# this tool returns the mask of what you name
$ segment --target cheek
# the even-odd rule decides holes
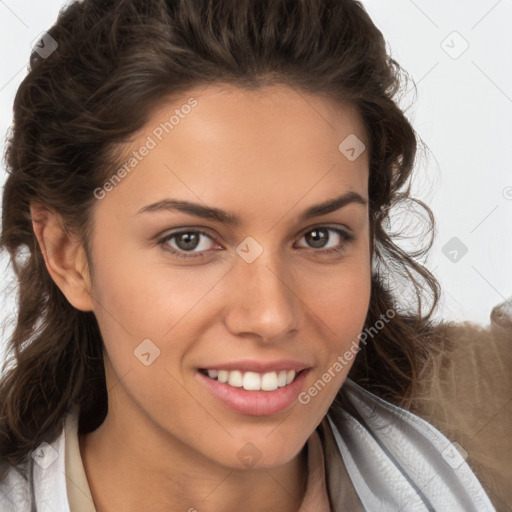
[[[359,336],[363,328],[369,306],[371,286],[370,275],[353,273],[337,285],[334,282],[327,292],[321,293],[318,289],[316,301],[312,302],[314,311],[320,311],[321,323],[324,327],[322,336],[324,343],[318,347],[319,365],[315,372],[308,381],[305,388],[298,397],[298,402],[309,417],[318,419],[327,412],[344,382],[357,356],[359,344]]]
[[[95,277],[93,285],[93,291],[97,306],[96,314],[103,323],[106,330],[113,329],[124,337],[129,333],[134,341],[146,338],[160,340],[196,307],[197,307],[220,278],[213,272],[202,272],[200,277],[189,268],[166,265],[163,257],[155,262],[155,258],[149,253],[160,249],[156,247],[150,251],[144,251],[112,240],[103,242],[95,256]]]
[[[317,333],[319,338],[324,341],[316,347],[320,365],[318,372],[309,384],[315,387],[304,398],[304,405],[311,399],[310,406],[323,408],[333,400],[353,364],[358,351],[359,336],[363,328],[369,307],[371,291],[371,272],[368,261],[361,261],[339,266],[335,272],[318,275],[304,284],[308,292],[306,302],[313,313],[311,318],[316,318]]]
[[[191,278],[191,274],[162,264],[150,264],[133,250],[121,249],[121,245],[113,241],[104,243],[95,255],[95,268],[93,290],[97,303],[95,312],[111,367],[108,371],[118,400],[130,404],[123,393],[128,394],[142,409],[166,411],[180,408],[186,410],[185,415],[192,415],[197,404],[190,401],[190,396],[184,391],[179,364],[194,338],[193,331],[194,316],[204,300],[205,296],[215,283],[214,278],[197,279]],[[169,427],[180,421],[173,416],[164,413]],[[120,381],[124,384],[114,387],[114,383]]]
[[[304,279],[302,285],[308,298],[307,303],[323,322],[326,330],[327,339],[337,340],[338,345],[347,341],[347,337],[357,336],[363,327],[369,306],[371,290],[371,271],[368,259],[361,258],[361,261],[351,261],[333,268],[315,272],[308,279]]]

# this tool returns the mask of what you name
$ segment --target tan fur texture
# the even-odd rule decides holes
[[[498,511],[512,511],[512,298],[494,307],[491,313],[489,326],[485,327],[467,322],[461,324],[443,323],[435,330],[440,349],[423,369],[419,391],[413,402],[411,410],[435,426],[453,442],[458,443],[468,454],[467,460]]]

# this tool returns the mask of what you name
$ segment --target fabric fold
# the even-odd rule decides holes
[[[395,511],[480,512],[496,512],[490,500],[469,466],[457,449],[443,434],[422,419],[407,411],[385,401],[363,389],[348,378],[344,385],[345,394],[360,415],[359,419],[343,411],[344,422],[338,427],[329,419],[352,482],[366,510]]]

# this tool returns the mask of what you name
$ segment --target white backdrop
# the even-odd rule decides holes
[[[365,0],[364,5],[386,38],[391,54],[410,74],[418,86],[417,98],[411,89],[402,100],[402,106],[414,104],[407,110],[407,115],[430,150],[431,157],[418,163],[418,179],[415,186],[416,194],[432,208],[437,220],[437,236],[428,264],[443,286],[441,318],[458,321],[468,320],[484,325],[488,324],[491,307],[512,296],[512,0]],[[12,104],[17,87],[25,75],[32,44],[54,22],[63,2],[59,0],[0,0],[0,35],[2,52],[0,82],[0,128],[3,154],[5,138],[11,121]],[[13,278],[6,270],[6,254],[0,254],[1,269],[0,286],[2,293],[0,321],[6,325],[0,343],[0,355],[13,320],[15,289],[6,289],[6,283]],[[0,183],[5,181],[5,170],[2,163]]]

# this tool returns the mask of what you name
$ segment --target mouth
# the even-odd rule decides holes
[[[199,369],[199,372],[211,379],[235,388],[242,388],[247,391],[263,391],[270,392],[287,386],[291,384],[303,370],[297,371],[292,369],[262,373],[252,371],[232,370],[204,369]]]
[[[250,370],[232,369],[201,368],[197,370],[196,377],[209,395],[215,398],[220,405],[240,414],[251,416],[269,416],[281,413],[295,405],[299,395],[306,385],[306,378],[312,367],[305,367],[293,369],[286,369],[282,368],[274,371],[267,371],[263,373]]]

